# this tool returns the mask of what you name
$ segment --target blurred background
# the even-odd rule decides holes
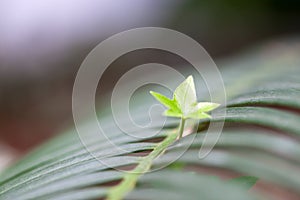
[[[72,125],[71,99],[73,83],[78,69],[81,63],[88,53],[100,42],[112,35],[131,28],[149,26],[158,26],[174,29],[186,34],[197,40],[215,60],[218,67],[222,67],[222,60],[235,57],[241,52],[258,45],[287,41],[291,38],[296,42],[300,32],[300,1],[294,0],[254,0],[250,1],[228,0],[212,0],[208,1],[188,0],[166,0],[162,1],[144,0],[124,0],[120,1],[98,0],[45,0],[41,1],[35,0],[18,1],[14,0],[1,0],[0,5],[0,159],[0,169],[7,165],[10,161],[25,153],[35,146]],[[117,60],[102,81],[105,89],[109,90],[122,71],[137,64],[145,63],[155,60],[159,57],[161,62],[171,65],[178,65],[181,61],[167,54],[158,56],[159,52],[147,50],[124,56]],[[269,48],[273,48],[272,44]]]

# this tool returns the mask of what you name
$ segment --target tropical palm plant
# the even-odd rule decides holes
[[[110,140],[127,150],[127,154],[112,147],[105,138],[94,137],[91,133],[90,145],[94,145],[93,154],[104,160],[105,164],[100,162],[88,152],[78,137],[75,130],[69,130],[36,149],[0,175],[0,199],[24,200],[29,199],[73,199],[163,199],[229,199],[234,200],[249,199],[269,199],[273,196],[271,192],[256,189],[247,191],[255,182],[257,177],[261,184],[271,185],[294,194],[297,199],[300,195],[300,118],[299,114],[300,104],[300,68],[299,49],[294,50],[285,49],[285,54],[281,55],[269,55],[249,53],[240,57],[239,61],[231,62],[223,66],[221,72],[225,83],[228,103],[226,108],[218,108],[212,119],[202,119],[196,136],[189,148],[189,140],[196,135],[192,134],[175,141],[173,132],[178,125],[178,121],[170,121],[160,135],[150,136],[146,140],[129,137],[116,129],[111,129]],[[225,125],[222,135],[211,153],[203,159],[198,159],[198,152],[203,143],[208,123],[221,121],[225,118]],[[215,171],[223,173],[228,173],[243,177],[230,180],[224,180],[216,176]],[[183,155],[165,167],[152,173],[147,172],[170,162],[185,148],[187,148]],[[209,97],[207,91],[197,87],[197,93],[204,99]],[[139,106],[143,106],[143,102],[150,98],[150,95],[143,95]],[[107,127],[113,124],[112,120],[107,119]],[[222,109],[226,109],[226,115],[221,114]],[[160,127],[151,127],[155,129]]]

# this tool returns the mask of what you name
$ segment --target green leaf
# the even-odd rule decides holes
[[[212,118],[206,112],[212,111],[220,105],[216,103],[204,102],[197,103],[197,100],[195,87],[193,78],[194,77],[190,76],[176,88],[174,92],[173,98],[172,100],[168,98],[161,94],[151,91],[150,90],[150,94],[154,96],[157,100],[168,108],[170,108],[164,112],[165,116],[181,118],[199,119]]]
[[[197,103],[191,111],[185,116],[186,118],[199,119],[211,118],[211,116],[209,114],[205,113],[213,110],[220,106],[220,104],[207,102],[199,102],[201,103]]]
[[[197,111],[192,113],[188,113],[190,114],[186,115],[186,118],[198,119],[202,119],[211,118],[211,116],[209,114],[205,113],[200,110]]]
[[[150,94],[155,97],[158,101],[168,108],[170,109],[175,113],[180,113],[180,109],[178,107],[176,100],[172,100],[168,98],[163,95],[153,91],[150,91]]]
[[[164,113],[165,116],[174,117],[176,117],[181,118],[182,116],[183,115],[179,112],[177,112],[173,110],[169,109],[170,110],[166,110]]]
[[[207,200],[217,200],[224,199],[224,194],[226,194],[226,199],[252,200],[257,199],[253,197],[246,191],[241,188],[234,185],[228,184],[223,180],[201,174],[185,172],[179,172],[164,169],[158,172],[147,174],[141,178],[139,183],[147,187],[138,188],[134,191],[128,195],[126,199],[162,199],[183,200],[181,199],[190,200],[200,199]],[[182,179],[183,175],[186,178]],[[212,188],[211,186],[215,186]]]
[[[274,190],[264,191],[265,196],[258,190],[244,191],[254,184],[254,179],[241,178],[234,181],[238,184],[229,184],[225,181],[208,178],[206,175],[214,175],[229,171],[248,176],[258,177],[263,182],[274,185],[281,191],[289,191],[297,200],[300,195],[300,140],[299,115],[300,79],[298,74],[300,73],[299,44],[285,49],[289,54],[277,54],[273,57],[271,52],[279,52],[272,50],[264,57],[266,50],[262,53],[259,49],[257,55],[246,55],[221,68],[229,104],[231,108],[226,108],[227,115],[214,113],[212,121],[225,120],[225,127],[215,147],[207,157],[199,159],[199,148],[213,142],[205,139],[205,130],[196,135],[189,135],[177,141],[170,146],[166,145],[159,150],[165,152],[157,156],[153,162],[142,159],[141,154],[133,153],[148,153],[158,145],[158,140],[173,132],[178,124],[174,119],[167,122],[162,134],[158,136],[147,136],[147,129],[138,133],[146,137],[140,138],[131,138],[115,127],[112,119],[105,116],[105,126],[109,128],[110,141],[98,137],[98,132],[92,128],[88,129],[86,133],[91,137],[90,145],[94,145],[92,152],[103,156],[110,166],[103,165],[88,153],[78,137],[76,131],[72,129],[41,146],[1,174],[0,179],[0,199],[26,200],[37,199],[63,199],[67,200],[80,199],[105,199],[110,188],[119,184],[127,174],[111,168],[113,166],[126,169],[144,162],[153,169],[174,160],[173,165],[180,163],[185,165],[184,169],[173,170],[166,168],[138,177],[136,185],[132,184],[132,190],[124,199],[156,200],[161,199],[189,199],[218,200],[228,196],[230,200],[251,199],[272,199]],[[133,106],[132,115],[140,115],[139,120],[147,122],[148,118],[141,115],[138,107],[144,106],[150,95],[141,96],[141,103]],[[209,98],[208,92],[201,88],[197,93],[203,98]],[[218,170],[216,174],[205,170],[205,177],[201,173],[202,169],[211,169]],[[121,147],[122,151],[111,147],[111,142]],[[178,154],[184,150],[184,154],[178,158]],[[173,110],[168,107],[170,114],[174,114]],[[149,130],[161,128],[153,126]],[[186,169],[194,173],[186,173]],[[207,123],[212,120],[202,120]],[[145,140],[154,142],[149,144]],[[292,49],[297,46],[297,51]],[[240,187],[245,185],[245,189]]]
[[[201,102],[197,103],[194,109],[195,109],[200,112],[209,112],[215,109],[220,106],[220,104],[208,102]]]
[[[182,113],[185,115],[189,113],[194,106],[193,106],[197,101],[196,92],[193,77],[191,76],[190,75],[187,79],[176,88],[174,94],[174,98],[177,101]]]

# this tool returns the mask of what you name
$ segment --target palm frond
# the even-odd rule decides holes
[[[295,55],[300,53],[296,48],[289,56],[285,55],[275,57],[270,61],[261,60],[257,55],[244,56],[240,61],[223,68],[222,72],[228,97],[228,105],[224,116],[217,111],[213,113],[211,120],[202,120],[201,124],[217,122],[225,118],[225,128],[214,150],[205,159],[198,159],[199,150],[203,143],[205,134],[205,127],[200,129],[192,144],[184,154],[171,165],[183,165],[181,169],[174,169],[170,166],[152,173],[138,175],[136,184],[124,198],[131,199],[224,199],[224,195],[231,200],[250,199],[263,199],[265,194],[253,190],[250,194],[239,184],[229,182],[195,170],[188,170],[188,166],[205,167],[234,172],[239,174],[257,177],[262,182],[277,185],[300,196],[299,190],[300,186],[300,118],[299,114],[300,104],[300,61]],[[154,140],[168,135],[176,125],[177,121],[170,121],[160,135],[148,137],[148,141],[124,135],[120,130],[111,128],[110,140],[128,151],[126,152],[112,148],[110,143],[105,138],[93,137],[93,131],[89,132],[91,139],[88,143],[93,147],[93,154],[102,159],[106,164],[101,163],[86,150],[74,130],[64,133],[38,148],[0,175],[0,199],[24,200],[29,199],[97,199],[107,197],[113,189],[119,186],[128,173],[115,170],[111,167],[121,168],[139,166],[145,156],[138,154],[130,154],[137,152],[146,152],[155,149],[159,143]],[[182,149],[186,148],[194,135],[189,135],[165,147],[163,155],[157,155],[153,161],[147,164],[152,168],[156,168],[174,159]],[[208,92],[201,87],[197,92],[201,98],[208,98]],[[106,118],[108,128],[112,126],[113,122]],[[149,96],[141,96],[146,102]],[[143,101],[135,107],[143,106]],[[214,90],[218,94],[218,87]],[[160,127],[151,127],[155,129]]]

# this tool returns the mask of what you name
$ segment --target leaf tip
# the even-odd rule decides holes
[[[160,94],[156,92],[152,91],[149,91],[149,92],[153,97],[158,98],[158,97]]]
[[[214,103],[214,107],[216,107],[213,109],[220,107],[222,105],[218,103]]]
[[[189,82],[194,82],[193,76],[191,75],[189,75],[186,80]]]

